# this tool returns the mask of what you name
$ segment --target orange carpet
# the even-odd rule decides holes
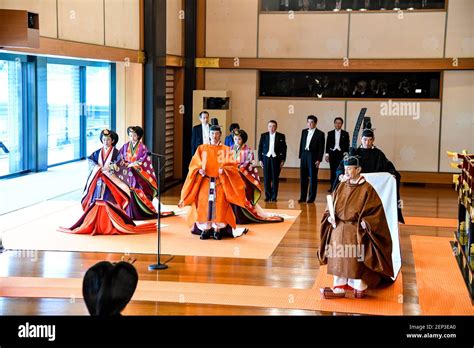
[[[419,226],[440,227],[450,227],[457,228],[457,219],[445,218],[423,217],[405,217],[405,225]]]
[[[41,206],[42,214],[32,210],[31,219],[28,210],[23,211],[26,220],[19,216],[0,219],[0,225],[9,227],[3,235],[2,241],[5,248],[12,250],[46,250],[63,251],[132,253],[155,254],[157,249],[157,234],[117,235],[112,236],[102,235],[74,235],[58,232],[58,226],[71,226],[82,214],[82,210],[79,204],[70,205],[65,203],[62,209],[57,202],[47,202]],[[199,237],[190,233],[186,215],[179,215],[162,219],[162,254],[179,255],[264,259],[269,258],[301,212],[300,210],[266,210],[266,211],[285,215],[284,223],[246,225],[250,231],[244,236],[237,238],[228,238],[218,241],[212,239],[203,241]],[[177,210],[176,206],[170,208]]]
[[[414,258],[419,300],[421,310],[423,315],[474,315],[474,308],[471,303],[470,296],[451,248],[450,242],[453,238],[417,236],[411,236],[412,249]]]
[[[402,280],[400,275],[394,285],[386,289],[375,291],[368,298],[360,300],[351,299],[333,300],[324,300],[320,298],[319,287],[323,285],[330,285],[331,277],[326,274],[326,268],[322,266],[314,288],[310,289],[297,289],[257,286],[179,282],[149,281],[139,281],[137,289],[132,300],[137,301],[151,301],[181,303],[206,304],[295,309],[378,315],[402,315],[402,304],[397,301],[402,287]],[[22,277],[2,277],[0,281],[0,297],[60,298],[82,298],[82,278],[68,278],[64,279],[56,278]]]
[[[373,289],[369,289],[369,296],[363,300],[353,299],[321,300],[320,311],[359,313],[378,315],[403,315],[403,284],[402,275],[401,271],[393,284],[385,288]],[[327,273],[327,266],[321,266],[319,275],[312,289],[318,290],[324,287],[331,287],[333,284],[333,276]]]

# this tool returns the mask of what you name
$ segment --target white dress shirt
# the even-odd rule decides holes
[[[210,142],[210,128],[209,124],[203,125],[202,123],[203,144],[209,144]]]
[[[268,157],[276,157],[276,154],[274,149],[275,147],[275,143],[276,133],[273,134],[269,133],[269,150],[267,154],[265,155]]]
[[[308,129],[308,133],[306,141],[305,150],[309,150],[309,147],[316,128],[312,129]]]
[[[335,145],[333,150],[337,150],[341,151],[340,144],[340,140],[341,132],[340,128],[339,130],[335,129]]]

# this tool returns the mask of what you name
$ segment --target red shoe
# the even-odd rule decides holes
[[[354,288],[347,284],[339,286],[337,286],[333,287],[336,288],[340,288],[350,292],[354,291]]]

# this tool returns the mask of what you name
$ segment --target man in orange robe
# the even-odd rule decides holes
[[[192,208],[189,218],[190,226],[193,225],[192,234],[199,234],[201,239],[208,239],[212,236],[215,240],[220,240],[224,236],[237,237],[247,232],[247,229],[237,229],[235,216],[230,203],[240,206],[245,208],[245,185],[239,173],[237,164],[229,154],[229,148],[219,142],[222,134],[219,126],[215,125],[210,127],[210,144],[203,144],[198,147],[189,166],[189,171],[181,192],[180,208],[190,204]]]

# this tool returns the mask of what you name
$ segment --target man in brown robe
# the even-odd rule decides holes
[[[334,217],[331,216],[328,209],[324,214],[321,222],[320,241],[318,256],[320,263],[328,265],[327,272],[334,276],[333,288],[320,289],[324,298],[333,298],[350,297],[361,298],[365,296],[367,288],[375,288],[382,280],[389,280],[394,274],[391,255],[392,251],[392,240],[381,200],[373,187],[360,175],[361,171],[358,157],[349,155],[344,159],[345,175],[337,189],[332,195],[334,206]]]

